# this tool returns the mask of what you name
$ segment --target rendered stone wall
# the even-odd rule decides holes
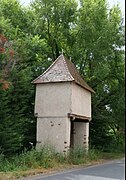
[[[58,152],[64,152],[64,153],[68,151],[70,147],[70,120],[66,117],[63,118],[57,117],[53,118],[37,118],[37,148],[39,148],[44,145],[47,144],[52,145],[57,151]]]
[[[37,84],[36,87],[35,109],[35,114],[37,117],[37,148],[45,144],[50,144],[59,152],[66,152],[68,151],[70,147],[71,129],[71,123],[69,118],[68,117],[68,113],[71,113],[84,116],[91,117],[91,93],[74,83],[70,82],[59,82],[57,83],[51,83]],[[83,146],[88,149],[89,126],[89,123],[79,122],[74,122],[75,133],[74,136],[74,146]]]
[[[76,85],[78,84],[72,83],[72,100],[71,109],[73,114],[81,115],[84,116],[91,117],[91,93],[85,89],[81,88],[83,87]]]
[[[36,86],[36,90],[35,107],[35,113],[39,114],[38,115],[38,117],[62,117],[67,116],[67,113],[70,112],[71,96],[71,89],[70,82],[65,82],[63,83],[53,83],[37,84]]]

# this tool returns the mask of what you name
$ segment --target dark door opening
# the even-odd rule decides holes
[[[74,131],[75,133],[74,127],[74,123],[71,119],[71,126],[70,139],[70,148],[73,148],[74,144]]]

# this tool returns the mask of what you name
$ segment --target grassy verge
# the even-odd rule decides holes
[[[99,163],[107,161],[107,160],[111,160],[124,157],[124,153],[105,153],[97,151],[93,149],[89,150],[88,154],[81,148],[77,148],[71,151],[67,156],[63,154],[56,153],[54,149],[46,146],[43,146],[40,151],[34,150],[34,149],[28,152],[25,152],[17,156],[7,159],[6,157],[5,159],[3,155],[0,155],[0,180],[9,180],[18,179],[18,178],[41,173],[49,173],[53,171],[65,168],[70,168],[75,167],[79,165],[85,165],[85,166]]]

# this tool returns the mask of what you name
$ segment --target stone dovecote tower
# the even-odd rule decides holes
[[[71,148],[78,146],[85,147],[83,148],[88,149],[89,133],[89,123],[91,119],[91,93],[94,93],[93,89],[87,85],[87,84],[82,78],[79,74],[73,63],[65,58],[64,55],[60,55],[48,69],[41,75],[34,80],[33,83],[36,84],[35,110],[35,115],[37,118],[37,148],[47,143],[53,145],[58,152],[67,152]]]

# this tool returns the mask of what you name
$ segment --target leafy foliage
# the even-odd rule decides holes
[[[52,0],[33,0],[29,7],[21,6],[18,0],[1,0],[0,7],[0,151],[7,155],[11,155],[14,153],[19,153],[25,148],[29,148],[29,142],[33,142],[35,146],[36,132],[36,120],[34,117],[34,97],[35,89],[31,82],[35,78],[45,70],[59,55],[63,51],[68,58],[71,57],[72,61],[76,66],[81,74],[88,83],[94,89],[96,93],[92,95],[92,119],[90,127],[90,140],[91,146],[107,151],[115,149],[119,151],[124,149],[124,114],[125,110],[124,101],[125,94],[124,57],[124,27],[120,10],[118,6],[114,6],[110,10],[109,6],[105,0],[81,0],[77,2],[74,0]]]

